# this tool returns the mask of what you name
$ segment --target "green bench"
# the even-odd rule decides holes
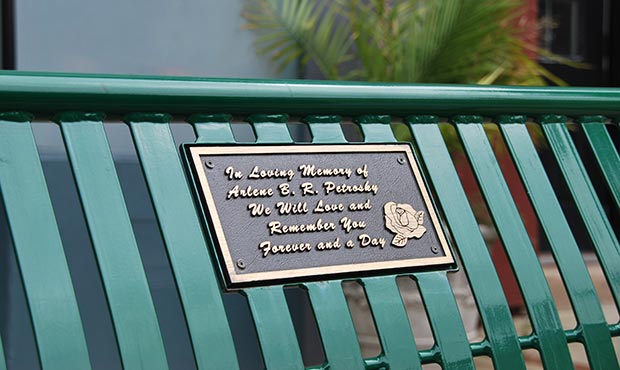
[[[109,121],[124,121],[128,126],[146,182],[180,300],[197,369],[236,369],[243,354],[236,351],[229,323],[236,319],[223,302],[223,293],[196,207],[169,124],[180,121],[190,122],[200,143],[236,143],[229,120],[249,120],[258,143],[293,143],[285,117],[299,117],[309,129],[313,143],[346,143],[340,117],[351,117],[367,142],[387,143],[396,141],[389,121],[405,123],[432,188],[475,299],[485,336],[481,341],[469,343],[446,271],[400,274],[416,281],[435,339],[435,346],[418,352],[395,275],[351,278],[363,286],[382,350],[379,356],[363,359],[341,280],[295,283],[307,293],[326,361],[316,369],[421,369],[424,364],[437,363],[444,369],[474,369],[474,356],[489,356],[497,370],[526,369],[523,350],[537,350],[546,369],[573,369],[568,343],[582,343],[592,370],[620,369],[611,337],[620,336],[620,324],[607,322],[587,267],[525,123],[532,118],[541,128],[587,231],[617,307],[620,300],[620,248],[618,234],[604,210],[572,138],[570,126],[579,126],[573,135],[584,135],[597,162],[589,164],[603,175],[613,213],[620,209],[620,158],[608,128],[620,114],[620,91],[612,89],[389,85],[299,81],[257,81],[18,73],[0,74],[0,188],[34,334],[40,367],[46,370],[89,369],[95,349],[88,345],[65,254],[32,129],[38,123],[55,121],[60,128],[93,247],[107,302],[123,369],[169,369],[162,333],[103,124]],[[516,277],[532,327],[532,334],[519,336],[497,273],[439,128],[448,121],[456,128]],[[496,122],[530,199],[563,280],[578,324],[575,328],[563,329],[547,280],[481,123]],[[305,368],[283,285],[241,289],[253,320],[265,369],[301,369]],[[6,337],[0,347],[0,370],[6,370]]]

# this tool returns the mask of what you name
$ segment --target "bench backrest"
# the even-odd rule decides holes
[[[611,135],[618,127],[607,119],[620,116],[620,91],[612,89],[378,85],[280,81],[234,81],[168,78],[19,74],[0,75],[0,188],[34,333],[38,358],[43,369],[89,369],[97,350],[85,338],[83,321],[53,208],[32,129],[40,121],[54,121],[59,125],[92,244],[112,323],[122,366],[126,369],[165,369],[169,367],[158,316],[103,123],[119,119],[127,123],[146,182],[178,293],[197,369],[236,369],[239,363],[229,323],[236,319],[226,308],[216,272],[170,127],[172,121],[184,120],[192,124],[198,143],[236,143],[230,119],[249,121],[259,143],[293,143],[287,124],[287,116],[302,118],[315,143],[347,143],[340,117],[351,117],[367,142],[396,142],[391,122],[404,122],[426,171],[470,286],[486,337],[470,344],[447,272],[430,272],[351,279],[362,285],[382,350],[378,356],[363,359],[341,279],[297,284],[307,292],[327,363],[317,368],[344,369],[421,369],[424,363],[439,363],[445,369],[474,369],[473,357],[491,356],[495,369],[525,369],[524,350],[536,349],[546,369],[573,369],[568,343],[582,343],[592,369],[619,369],[611,337],[620,336],[620,324],[606,322],[595,288],[572,231],[573,221],[567,218],[527,127],[540,128],[572,197],[617,306],[620,301],[620,246],[617,232],[602,204],[572,138],[567,116],[574,119],[575,135],[585,135],[596,162],[588,165],[602,173],[612,215],[620,210],[620,159]],[[448,123],[455,127],[515,275],[532,327],[532,334],[518,336],[497,272],[439,127]],[[243,289],[252,318],[266,369],[301,369],[305,366],[283,285]],[[548,282],[482,123],[496,123],[523,183],[561,275],[577,321],[576,328],[563,329]],[[435,340],[435,346],[418,352],[396,278],[403,276],[416,281]],[[5,355],[0,344],[0,370],[6,369]]]

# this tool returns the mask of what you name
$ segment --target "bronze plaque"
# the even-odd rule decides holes
[[[183,147],[226,284],[227,288],[273,284],[279,282],[321,280],[350,275],[374,275],[424,269],[443,269],[454,266],[455,262],[428,191],[409,144],[287,145],[237,145],[223,146],[188,144]]]

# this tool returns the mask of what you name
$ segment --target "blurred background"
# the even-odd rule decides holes
[[[91,0],[1,0],[2,42],[2,69],[33,71],[174,75],[246,78],[306,78],[308,74],[298,70],[295,64],[277,74],[267,58],[257,57],[253,42],[258,35],[243,28],[247,21],[240,16],[246,2],[242,0],[219,1],[215,0],[138,0],[130,1],[112,0],[103,2]],[[620,25],[613,21],[620,13],[618,2],[611,0],[523,0],[524,17],[527,21],[528,38],[542,48],[574,62],[587,63],[591,68],[578,70],[553,61],[544,56],[534,56],[545,66],[572,86],[618,86],[620,82]],[[317,77],[310,72],[309,77]]]

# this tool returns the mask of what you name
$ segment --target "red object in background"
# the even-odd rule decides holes
[[[524,0],[523,13],[517,20],[520,26],[525,30],[521,36],[521,39],[528,44],[536,46],[538,43],[539,30],[538,23],[538,0]],[[537,57],[535,50],[529,50],[525,53],[532,59],[536,59]]]

